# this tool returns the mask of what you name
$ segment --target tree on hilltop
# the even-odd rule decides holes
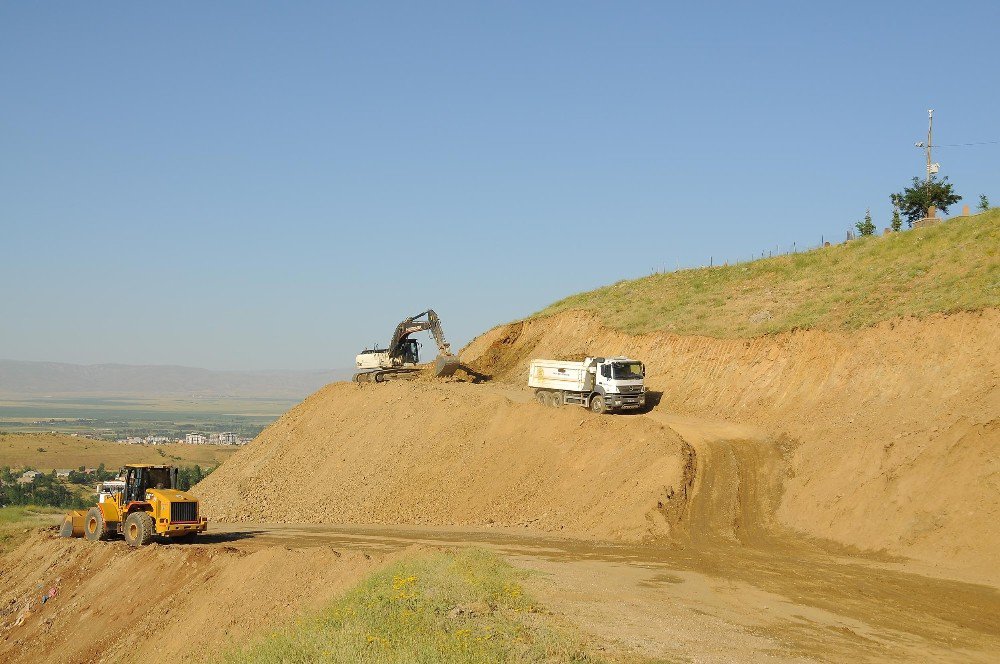
[[[986,194],[981,194],[979,198],[980,202],[979,201],[978,209],[983,212],[989,210],[990,206],[988,198]]]
[[[933,177],[928,181],[922,181],[915,176],[912,180],[912,186],[905,188],[902,192],[890,195],[890,200],[899,207],[906,218],[909,226],[926,216],[929,207],[934,206],[944,214],[948,213],[948,207],[960,201],[962,197],[954,193],[952,185],[946,176],[940,181]]]
[[[873,235],[876,228],[871,217],[870,208],[866,213],[864,220],[856,223],[855,226],[861,236],[869,236]]]

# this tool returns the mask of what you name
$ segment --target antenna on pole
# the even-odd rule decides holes
[[[927,142],[926,147],[926,180],[929,184],[932,176],[932,138],[933,116],[933,109],[928,109],[928,115],[929,121]]]
[[[928,121],[929,119],[927,139],[926,143],[922,142],[916,143],[916,147],[925,149],[926,161],[926,173],[925,182],[929,184],[933,176],[939,172],[940,165],[932,162],[932,151],[933,145],[932,140],[933,118],[934,109],[928,109]]]

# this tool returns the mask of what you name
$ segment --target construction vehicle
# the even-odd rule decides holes
[[[130,464],[121,469],[122,482],[105,482],[102,487],[98,504],[88,510],[73,510],[65,516],[60,532],[63,537],[84,537],[92,541],[105,540],[120,535],[132,548],[148,544],[156,534],[168,538],[172,541],[193,541],[197,534],[207,530],[207,518],[199,516],[199,502],[192,494],[178,489],[178,468],[166,465]]]
[[[438,377],[452,376],[460,366],[458,358],[452,354],[450,344],[446,341],[439,317],[433,310],[427,310],[401,321],[396,328],[389,346],[383,349],[375,348],[365,350],[356,356],[356,367],[361,370],[353,378],[355,382],[381,382],[401,378],[408,379],[415,378],[418,372],[419,354],[420,343],[409,335],[430,330],[438,349],[438,353],[434,365],[434,375]]]
[[[528,385],[535,389],[535,397],[539,404],[558,407],[567,404],[578,405],[597,413],[642,409],[645,405],[645,368],[642,362],[625,357],[588,357],[582,361],[568,361],[537,359],[531,361],[529,370]]]

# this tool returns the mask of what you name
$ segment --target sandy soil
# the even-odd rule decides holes
[[[0,660],[14,662],[150,661],[163,658],[181,661],[204,661],[225,648],[318,608],[360,575],[394,557],[444,548],[474,546],[494,549],[533,574],[527,584],[552,612],[612,649],[670,661],[738,662],[989,662],[1000,647],[1000,595],[995,588],[924,576],[893,562],[844,555],[807,542],[760,540],[751,546],[732,541],[706,540],[678,547],[600,543],[507,530],[479,531],[463,528],[243,523],[222,525],[198,544],[154,546],[134,552],[121,542],[98,543],[54,538],[53,532],[39,533],[3,562],[3,609],[0,613]],[[156,640],[128,624],[157,624]],[[59,592],[43,605],[38,598],[54,586]]]
[[[531,357],[580,354],[626,354],[646,361],[651,389],[662,391],[661,411],[754,425],[782,443],[785,459],[775,520],[780,526],[862,549],[912,557],[942,568],[961,569],[969,579],[1000,581],[1000,477],[1000,310],[894,321],[852,333],[801,331],[747,340],[728,340],[660,334],[634,337],[606,330],[589,314],[571,313],[498,327],[471,342],[461,355],[475,370],[519,387]]]
[[[62,662],[202,660],[252,634],[259,634],[270,626],[282,624],[300,611],[317,609],[384,559],[364,552],[338,551],[325,546],[302,550],[281,545],[246,547],[241,542],[254,536],[251,531],[221,537],[209,536],[197,545],[152,545],[133,551],[122,541],[93,543],[80,539],[62,539],[51,530],[37,533],[17,549],[0,559],[0,662]],[[55,589],[54,596],[43,603],[41,598]]]
[[[485,386],[457,383],[425,385],[416,381],[381,385],[332,384],[323,389],[284,416],[197,487],[208,514],[217,520],[452,525],[513,527],[633,542],[671,533],[670,499],[683,493],[685,456],[683,440],[665,425],[648,418],[597,417],[581,409],[548,409],[533,403],[517,403]]]
[[[384,385],[332,384],[303,401],[197,487],[216,534],[197,545],[128,550],[121,542],[95,545],[40,534],[1,561],[0,660],[74,661],[173,658],[201,660],[219,648],[317,607],[363,573],[409,547],[482,545],[497,549],[538,574],[531,583],[546,605],[601,640],[649,656],[694,661],[993,661],[1000,650],[1000,553],[998,459],[1000,311],[890,323],[850,335],[802,331],[744,342],[656,335],[635,338],[604,330],[590,317],[574,313],[498,328],[469,344],[462,359],[493,382],[415,381]],[[598,349],[645,359],[656,402],[647,414],[597,417],[576,407],[549,408],[533,403],[520,381],[530,356],[566,356]],[[164,624],[160,640],[123,628],[138,616]],[[44,606],[37,599],[52,586],[59,592]]]

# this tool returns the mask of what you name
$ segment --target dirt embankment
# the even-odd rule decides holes
[[[276,422],[196,488],[210,517],[225,520],[368,524],[474,525],[501,528],[521,528],[634,542],[669,534],[678,514],[670,502],[684,493],[684,443],[670,428],[645,417],[596,417],[581,409],[550,410],[533,403],[517,403],[485,387],[463,384],[402,382],[379,385],[333,384],[317,392]]]
[[[379,559],[355,552],[340,552],[323,546],[302,550],[276,546],[249,551],[238,544],[205,546],[153,545],[134,551],[121,541],[96,544],[80,539],[61,539],[52,531],[41,531],[3,558],[0,573],[0,661],[65,662],[122,661],[138,662],[203,660],[301,612],[317,609],[380,563]]]
[[[471,342],[462,353],[463,362],[500,381],[521,383],[531,357],[574,354],[627,354],[647,361],[650,388],[664,392],[659,410],[761,425],[775,437],[787,433],[794,449],[785,472],[784,491],[775,516],[779,524],[801,532],[865,549],[885,550],[996,579],[1000,563],[1000,531],[993,526],[1000,518],[1000,464],[997,444],[1000,440],[1000,310],[894,321],[851,333],[800,331],[747,340],[724,340],[659,333],[633,337],[603,328],[592,315],[574,312],[497,327]]]

